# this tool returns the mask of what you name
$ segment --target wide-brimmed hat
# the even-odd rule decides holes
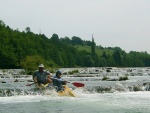
[[[44,65],[42,64],[40,64],[39,67],[43,67],[44,69]]]

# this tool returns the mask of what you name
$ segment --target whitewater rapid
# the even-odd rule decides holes
[[[149,105],[150,99],[150,92],[145,91],[139,92],[132,92],[112,93],[104,93],[98,94],[100,93],[94,93],[84,92],[84,91],[80,89],[75,91],[75,93],[79,96],[77,97],[62,97],[47,95],[27,95],[23,96],[23,95],[18,96],[4,97],[0,97],[0,112],[3,113],[25,113],[30,112],[35,113],[33,112],[40,113],[82,113],[84,112],[89,113],[93,112],[94,113],[148,113],[150,110],[150,103]]]

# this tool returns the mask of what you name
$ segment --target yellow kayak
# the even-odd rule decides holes
[[[70,88],[65,85],[62,87],[64,87],[64,91],[60,91],[58,92],[58,96],[65,96],[76,97],[76,95],[73,91],[72,92]]]
[[[49,84],[50,83],[44,84],[46,85],[42,84],[39,86],[37,82],[36,84],[37,88],[44,90],[46,89],[46,88]]]
[[[68,86],[64,85],[63,84],[64,90],[65,91],[60,91],[58,92],[58,96],[65,96],[76,97],[76,95]],[[42,90],[46,90],[46,87],[50,84],[44,84],[46,85],[42,84],[39,86],[37,83],[36,85],[37,87]]]

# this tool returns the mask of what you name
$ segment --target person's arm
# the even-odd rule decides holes
[[[32,76],[33,81],[35,77],[35,72]]]
[[[63,80],[62,83],[62,85],[65,85],[69,82],[64,80]]]
[[[52,83],[52,75],[51,74],[47,72],[47,74],[46,78],[48,83]]]
[[[37,76],[35,76],[33,80],[34,80],[35,83],[39,82],[37,80]]]
[[[65,85],[69,82],[61,78],[58,80],[62,82],[62,85]]]
[[[33,80],[36,84],[38,81],[37,80],[36,71],[33,75]]]
[[[69,82],[68,81],[64,80],[61,78],[54,77],[52,78],[55,82],[55,80],[59,82],[62,82],[64,85]]]
[[[46,78],[51,78],[52,76],[49,71],[45,71],[46,75]]]

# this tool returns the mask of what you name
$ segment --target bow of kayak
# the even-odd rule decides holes
[[[64,85],[64,91],[60,91],[58,92],[58,96],[65,96],[76,97],[76,95],[68,86]]]

